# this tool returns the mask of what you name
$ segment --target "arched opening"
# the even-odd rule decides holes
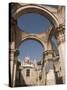
[[[27,86],[36,84],[37,82],[36,83],[35,73],[37,73],[36,67],[37,68],[36,66],[38,65],[41,69],[42,65],[41,67],[43,59],[43,57],[44,47],[42,43],[36,39],[26,38],[28,39],[23,40],[19,45],[18,49],[19,51],[19,55],[17,60],[21,63],[19,71],[18,69],[17,71],[16,86]],[[35,82],[32,82],[32,78],[34,78]],[[19,82],[20,83],[17,82],[18,80]],[[34,74],[33,76],[31,75]],[[22,74],[23,73],[25,74]]]
[[[17,19],[17,25],[20,29],[22,31],[29,33],[36,33],[34,34],[39,33],[48,32],[50,27],[53,27],[53,25],[46,16],[41,15],[37,13],[31,12],[33,13],[29,13],[23,14]]]
[[[23,60],[26,56],[28,56],[32,59],[30,60],[34,60],[34,59],[39,61],[43,59],[41,58],[44,56],[42,56],[45,49],[44,48],[43,44],[38,40],[32,38],[28,38],[24,40],[19,44],[19,48],[18,49],[20,54],[19,54],[18,58],[19,60]]]
[[[14,16],[14,17],[17,21],[18,17],[19,17],[23,15],[24,14],[29,13],[33,13],[31,12],[36,13],[40,13],[38,14],[45,16],[43,17],[47,17],[54,26],[55,27],[56,27],[60,24],[59,23],[55,15],[50,12],[47,8],[34,4],[27,4],[29,5],[24,5],[18,9],[16,11],[13,16]]]

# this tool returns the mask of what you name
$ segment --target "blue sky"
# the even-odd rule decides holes
[[[38,42],[34,40],[30,40],[32,39],[28,40],[27,40],[22,43],[19,48],[20,53],[19,57],[21,61],[22,60],[26,57],[24,56],[29,57],[30,57],[32,61],[33,60],[36,59],[37,60],[41,60],[42,59],[43,49],[42,45]]]
[[[48,31],[48,26],[49,28],[50,24],[49,20],[45,17],[39,14],[35,13],[29,13],[25,14],[19,17],[18,21],[18,25],[20,29],[26,32],[33,33],[38,33],[46,31]]]
[[[42,16],[42,15],[35,13],[28,13],[26,14],[25,14],[21,16],[20,17],[18,20],[18,27],[22,30],[29,33],[37,33],[44,32],[48,31],[48,26],[49,28],[50,24],[49,20],[45,17]],[[18,59],[19,57],[21,61],[22,60],[25,59],[23,58],[27,56],[31,58],[31,59],[35,59],[40,60],[42,57],[43,50],[42,45],[38,42],[34,40],[26,40],[28,41],[24,41],[20,46],[19,49],[20,53]]]

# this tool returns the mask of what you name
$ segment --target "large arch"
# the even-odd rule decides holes
[[[41,56],[43,60],[43,53],[45,52],[45,47],[41,41],[35,38],[25,38],[19,43],[18,50],[19,51],[19,55],[20,55],[20,50],[22,50],[23,51],[24,48],[26,48],[24,47],[24,43],[28,42],[28,47],[30,45],[30,49],[28,51],[25,49],[25,52],[29,52],[32,46],[33,46],[34,42],[36,46],[34,47],[34,50],[31,51],[34,52],[35,48],[36,48],[36,52],[35,53],[37,52],[37,54],[40,47]],[[32,41],[32,43],[31,44],[29,44],[30,41]],[[22,47],[21,49],[20,47]],[[35,43],[35,42],[37,42]],[[37,45],[36,44],[37,43]],[[39,45],[37,46],[37,45]],[[41,50],[43,50],[41,51]],[[27,56],[25,55],[25,56]],[[27,44],[26,44],[27,45]],[[27,46],[26,46],[27,47]],[[28,53],[27,53],[28,54]],[[22,55],[23,56],[23,55]],[[42,61],[42,60],[41,61]]]
[[[56,16],[47,9],[44,7],[38,5],[32,4],[26,4],[28,5],[24,5],[22,6],[18,9],[16,11],[13,15],[14,18],[16,19],[22,15],[28,13],[32,12],[41,14],[42,15],[47,17],[55,27],[58,27],[59,23],[59,22]]]
[[[45,52],[46,46],[43,41],[38,38],[33,36],[34,37],[30,36],[27,36],[29,37],[24,37],[20,42],[17,47],[18,50],[19,47],[24,41],[29,40],[34,40],[41,44],[44,49]]]

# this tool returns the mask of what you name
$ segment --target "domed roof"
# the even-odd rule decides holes
[[[30,60],[30,57],[26,56],[25,59],[26,60]]]

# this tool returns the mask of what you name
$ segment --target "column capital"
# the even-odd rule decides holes
[[[46,52],[45,50],[45,55],[52,54],[53,54],[53,50],[47,50]]]
[[[17,50],[15,49],[9,49],[9,52],[15,52]]]
[[[59,28],[58,26],[55,30],[55,35],[57,39],[57,43],[60,44],[64,42],[65,40],[64,33],[65,35],[64,31],[65,33],[65,25],[61,24],[60,23]]]
[[[19,54],[19,50],[13,49],[9,49],[9,58],[17,57]],[[11,61],[13,60],[11,59],[10,59]]]
[[[60,23],[59,28],[58,26],[55,30],[55,32],[58,36],[59,33],[63,33],[64,34],[65,29],[65,25],[61,24]]]
[[[16,58],[19,54],[19,50],[17,49],[16,49],[15,54]]]
[[[16,49],[9,49],[9,59],[10,61],[14,61],[14,55],[16,51]]]
[[[44,58],[45,62],[47,60],[53,60],[54,51],[52,50],[48,50],[44,52],[43,53]]]

